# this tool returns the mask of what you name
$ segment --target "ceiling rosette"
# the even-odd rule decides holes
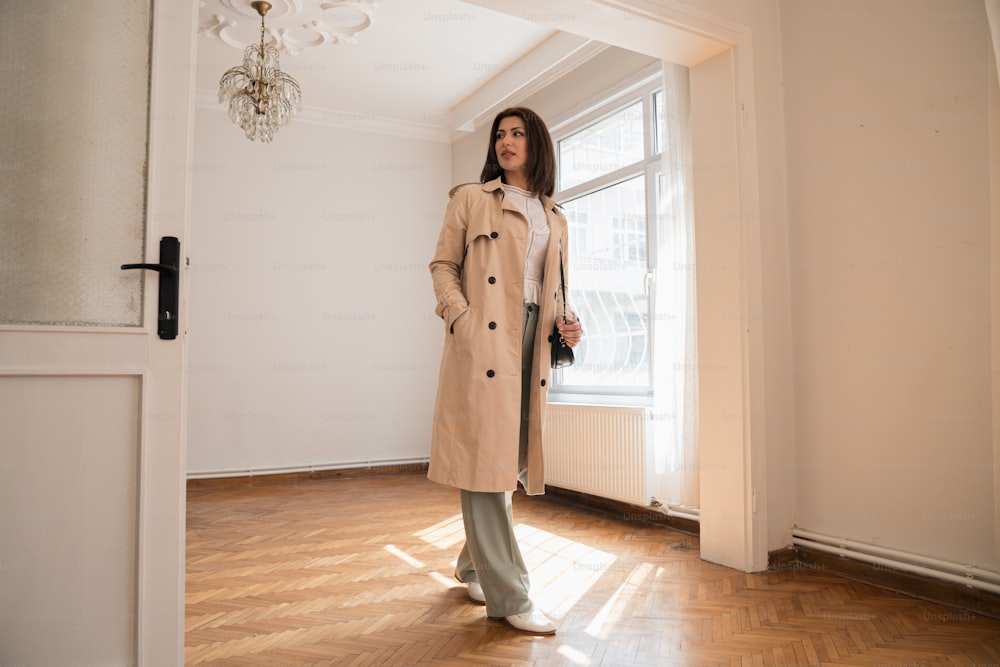
[[[272,7],[267,13],[266,41],[277,48],[280,53],[294,56],[308,49],[330,44],[355,43],[357,34],[371,26],[377,4],[374,0],[323,0],[319,1],[287,0],[271,0]],[[240,51],[259,40],[258,14],[250,5],[251,0],[202,0],[198,35],[220,41]]]

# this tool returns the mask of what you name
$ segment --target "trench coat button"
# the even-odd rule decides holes
[[[491,369],[486,372],[487,377],[491,378],[495,376],[495,371]]]
[[[490,237],[494,239],[498,238],[499,234],[495,231],[493,232],[491,232]]]
[[[549,343],[553,343],[554,341],[554,337],[553,335],[549,335],[548,337],[548,341]]]
[[[542,387],[546,386],[546,380],[544,379],[542,379],[540,383]]]
[[[496,329],[497,325],[496,322],[492,322],[492,321],[488,324],[489,329],[493,330]]]
[[[494,276],[490,276],[488,279],[488,283],[490,284],[494,284],[496,283],[496,279]]]

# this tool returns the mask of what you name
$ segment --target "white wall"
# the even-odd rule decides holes
[[[744,417],[765,422],[767,483],[764,495],[769,551],[788,545],[791,525],[993,569],[998,567],[994,502],[998,464],[990,442],[1000,442],[990,405],[1000,388],[990,350],[1000,349],[997,306],[996,245],[998,211],[989,209],[990,183],[1000,182],[996,140],[996,83],[988,75],[990,52],[981,0],[894,0],[882,2],[815,0],[694,0],[693,7],[748,27],[752,33],[754,116],[759,168],[762,310],[750,324],[764,329],[764,409]],[[993,162],[986,152],[993,136]],[[991,215],[995,250],[990,251]]]
[[[991,380],[991,263],[990,238],[990,182],[999,176],[990,169],[988,104],[990,48],[982,0],[923,0],[812,2],[794,0],[781,3],[787,133],[798,457],[798,525],[806,529],[995,569]]]
[[[427,456],[441,340],[428,269],[450,186],[450,146],[446,143],[385,135],[296,121],[279,131],[271,145],[248,141],[220,108],[196,109],[192,240],[185,253],[190,256],[190,407],[188,469],[193,473],[400,461]]]

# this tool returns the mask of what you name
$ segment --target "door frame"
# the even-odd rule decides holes
[[[198,1],[176,2],[152,0],[152,9],[146,252],[147,261],[157,261],[160,236],[171,235],[181,239],[180,330],[175,341],[157,339],[157,309],[154,273],[146,272],[144,320],[150,346],[162,346],[143,375],[140,483],[138,654],[140,665],[184,664],[184,580],[185,576],[188,293],[187,264],[191,203],[191,160],[193,144]],[[170,406],[168,414],[157,414],[153,406]]]

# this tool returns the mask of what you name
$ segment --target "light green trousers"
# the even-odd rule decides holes
[[[529,594],[530,585],[528,573],[514,531],[511,492],[473,492],[462,489],[460,493],[466,541],[456,563],[456,576],[461,582],[478,581],[482,587],[486,598],[486,612],[489,617],[503,617],[530,611],[532,604]],[[533,304],[525,304],[522,321],[522,385],[518,477],[523,480],[528,434],[528,416],[532,369],[532,360],[539,308]]]

